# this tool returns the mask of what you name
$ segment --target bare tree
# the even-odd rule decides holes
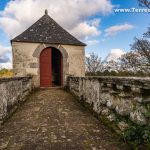
[[[101,59],[97,54],[93,53],[91,53],[90,56],[89,56],[85,58],[86,64],[86,70],[87,72],[96,73],[98,71],[102,71],[103,67]]]
[[[105,70],[118,72],[120,69],[120,65],[118,61],[111,60],[105,63],[105,68],[104,66]]]
[[[139,54],[134,52],[129,52],[121,56],[120,61],[120,62],[121,68],[120,66],[121,70],[120,68],[121,71],[136,72],[139,71]]]
[[[138,53],[140,56],[139,60],[140,64],[141,70],[145,70],[143,71],[146,72],[150,73],[150,38],[149,40],[150,36],[150,27],[149,27],[147,32],[142,35],[144,36],[140,39],[135,38],[135,42],[130,46],[132,46],[131,49]]]
[[[136,38],[134,43],[130,46],[132,46],[132,48],[130,48],[140,54],[141,58],[141,63],[144,64],[150,64],[150,42],[146,39],[138,39]]]
[[[150,8],[150,1],[148,0],[137,0],[139,1],[139,5],[142,7],[145,7]]]
[[[139,6],[144,7],[146,7],[150,9],[150,0],[138,0],[139,4]],[[144,34],[145,37],[150,38],[150,27],[148,27],[148,29],[147,33]]]
[[[148,31],[147,32],[143,34],[144,38],[150,38],[150,27],[148,27]]]
[[[148,28],[148,32],[144,34],[142,38],[141,39],[135,38],[135,40],[133,44],[131,45],[131,49],[132,51],[123,55],[120,59],[121,61],[120,60],[121,64],[121,68],[125,71],[128,71],[136,73],[136,72],[140,71],[144,73],[145,74],[149,74],[150,72],[150,43],[148,33],[149,35],[149,30]]]

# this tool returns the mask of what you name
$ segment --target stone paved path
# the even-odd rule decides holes
[[[78,103],[73,96],[66,92],[61,89],[49,89],[45,90],[40,90],[31,95],[31,96],[17,111],[0,129],[0,150],[114,150],[127,149],[124,143],[120,143],[117,136],[113,135],[113,133],[104,126]]]

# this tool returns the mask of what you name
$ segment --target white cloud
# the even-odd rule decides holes
[[[11,55],[11,48],[9,47],[5,47],[0,44],[0,68],[4,68],[11,69],[12,67],[12,63],[9,55]]]
[[[1,56],[0,59],[0,63],[5,63],[9,61],[11,59],[9,57],[4,55],[5,56]]]
[[[106,29],[105,30],[105,36],[113,36],[120,32],[132,29],[134,28],[134,26],[130,24],[124,23],[126,24],[112,26]]]
[[[79,23],[76,27],[71,30],[71,33],[75,35],[77,37],[81,39],[87,38],[87,37],[91,36],[95,36],[100,35],[101,32],[98,30],[96,26],[91,25],[87,22],[82,22],[84,23]]]
[[[85,57],[89,58],[90,56],[90,54],[88,53],[84,55],[86,56]]]
[[[125,54],[125,52],[121,49],[111,49],[110,53],[108,55],[105,60],[106,62],[107,60],[107,62],[112,60],[117,61],[118,58],[122,56],[121,55]]]
[[[110,0],[56,0],[58,1],[50,0],[38,0],[14,0],[9,2],[5,8],[4,11],[0,12],[1,15],[0,20],[0,26],[8,35],[11,38],[17,35],[22,32],[39,18],[44,14],[44,10],[48,8],[49,14],[50,16],[66,29],[70,31],[79,38],[84,38],[85,36],[98,35],[99,32],[97,28],[101,20],[97,19],[93,19],[92,23],[87,21],[89,17],[99,13],[105,15],[106,15],[112,12],[113,7]],[[77,33],[80,32],[82,33]]]
[[[5,55],[11,52],[11,48],[9,47],[5,47],[0,44],[0,57]]]
[[[12,62],[8,62],[6,63],[0,63],[0,69],[4,68],[8,69],[12,69]]]
[[[97,40],[88,40],[85,42],[89,45],[95,45],[101,43]]]

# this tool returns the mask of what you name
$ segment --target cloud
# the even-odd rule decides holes
[[[9,47],[5,47],[0,44],[0,68],[4,68],[11,69],[12,67],[12,63],[10,58],[9,55],[11,55],[11,48]]]
[[[85,57],[89,58],[90,56],[90,54],[88,53],[84,55],[86,56]]]
[[[7,35],[11,38],[14,37],[19,34],[19,31],[23,31],[21,30],[26,28],[24,27],[17,21],[11,18],[9,18],[3,17],[5,18],[0,18],[0,28],[2,28],[6,34]]]
[[[125,52],[121,49],[111,49],[110,53],[108,55],[105,59],[106,62],[113,60],[113,61],[117,61],[118,58],[122,56],[121,55],[125,54]]]
[[[12,38],[22,32],[31,25],[44,14],[44,10],[48,8],[49,14],[50,16],[66,29],[72,33],[78,38],[84,38],[87,36],[96,36],[101,31],[98,31],[98,26],[101,20],[97,19],[93,19],[92,21],[88,19],[96,14],[106,15],[112,12],[113,5],[112,5],[110,0],[56,0],[58,1],[50,0],[38,0],[14,0],[9,2],[8,2],[4,10],[0,12],[0,26],[9,37]]]
[[[135,27],[133,25],[125,23],[126,24],[112,26],[106,29],[105,30],[105,36],[113,36],[120,32],[133,29]]]
[[[7,56],[0,56],[0,63],[6,63],[10,61],[10,58]]]
[[[82,39],[86,38],[90,36],[95,36],[100,35],[101,31],[98,30],[96,26],[92,25],[87,22],[82,22],[84,23],[79,23],[76,27],[71,30],[70,32],[76,36],[78,38]]]
[[[89,45],[95,45],[100,43],[100,41],[96,40],[88,40],[85,42]]]
[[[1,57],[11,52],[11,48],[9,47],[5,47],[0,44],[0,57]]]
[[[4,68],[8,69],[12,69],[12,62],[6,62],[8,63],[3,63],[1,64],[0,62],[0,69]]]

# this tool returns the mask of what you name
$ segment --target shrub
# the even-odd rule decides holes
[[[143,146],[147,148],[148,149],[150,149],[150,125],[146,126],[134,125],[130,125],[132,126],[129,126],[127,130],[124,132],[123,136],[124,140],[128,142],[132,147],[133,148],[135,149],[139,149],[139,147]]]
[[[12,70],[6,69],[1,69],[0,72],[0,77],[12,77],[14,74]]]

